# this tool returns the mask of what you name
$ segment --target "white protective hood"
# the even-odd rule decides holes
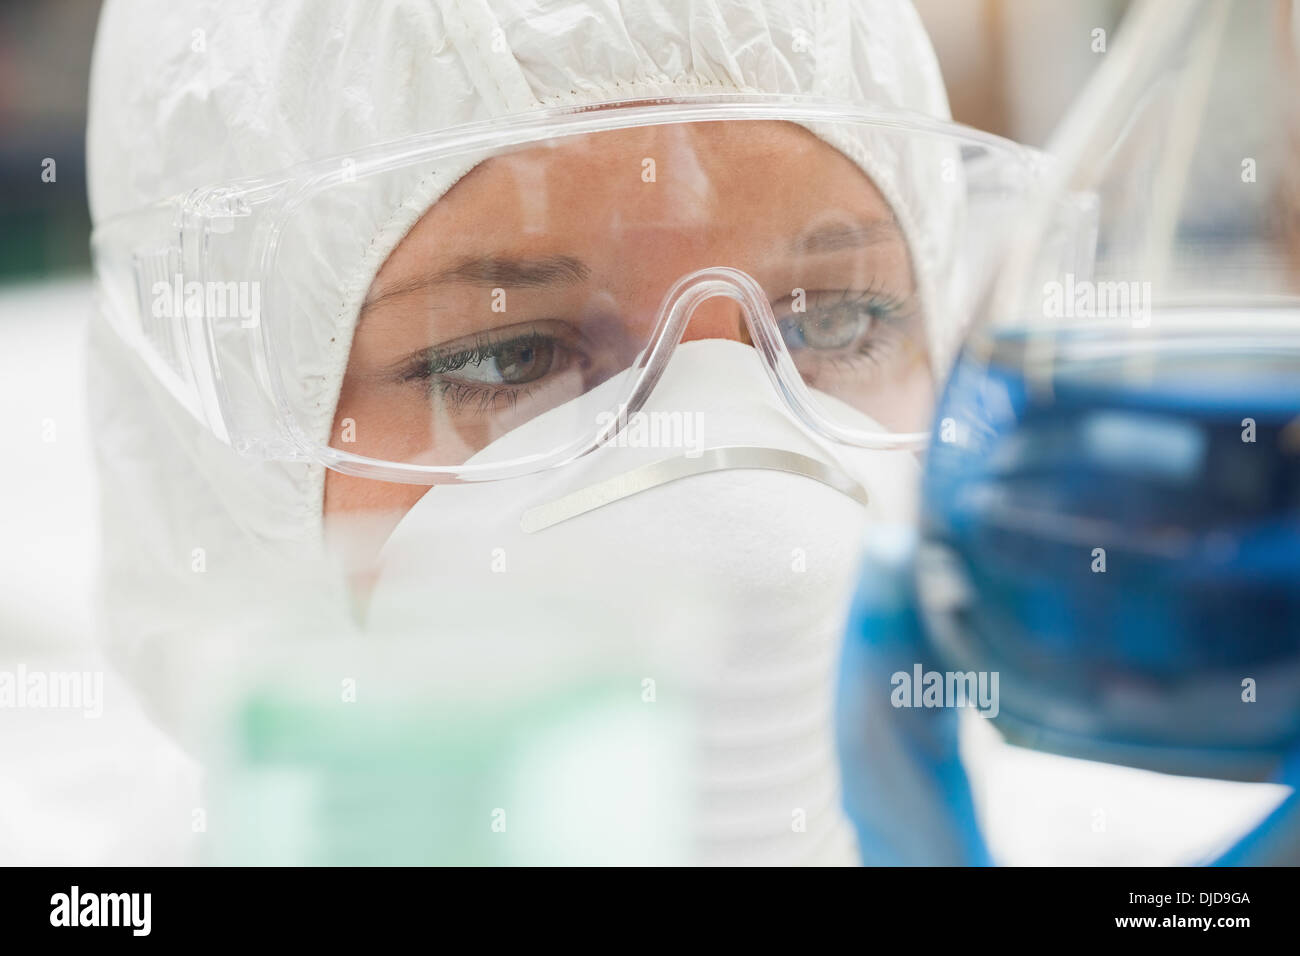
[[[946,99],[933,51],[911,4],[887,0],[125,0],[109,0],[102,15],[93,66],[88,135],[90,204],[95,221],[204,185],[255,175],[427,131],[542,107],[646,97],[725,92],[805,93],[948,117]],[[107,637],[117,658],[165,725],[181,705],[179,673],[191,642],[257,618],[259,603],[279,599],[295,582],[317,596],[310,606],[326,620],[345,619],[342,582],[322,591],[319,579],[323,469],[313,464],[247,461],[206,433],[136,363],[101,322],[96,322],[91,345],[91,403],[104,515],[102,582]],[[396,209],[392,195],[377,195],[345,225],[321,223],[318,246],[283,264],[282,282],[293,286],[299,314],[325,317],[313,331],[319,348],[305,349],[301,380],[336,398],[343,369],[328,341],[349,342],[356,312],[340,305],[357,299],[422,208]],[[923,198],[934,191],[928,174],[902,169],[888,191],[904,219],[924,225],[912,237],[918,273],[934,266]],[[328,430],[334,408],[321,406],[318,420]]]

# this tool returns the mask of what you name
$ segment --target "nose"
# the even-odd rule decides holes
[[[723,339],[754,346],[746,317],[771,316],[771,309],[766,293],[755,279],[743,271],[730,267],[718,266],[700,270],[682,277],[669,293],[665,301],[666,314],[663,320],[668,335],[677,335],[680,328],[680,341],[707,339]],[[753,330],[761,340],[764,350],[778,349],[771,326],[757,319]]]
[[[682,335],[682,342],[709,339],[724,339],[752,345],[743,316],[740,304],[733,299],[723,295],[715,295],[696,305]]]

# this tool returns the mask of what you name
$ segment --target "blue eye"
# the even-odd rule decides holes
[[[787,314],[778,321],[778,327],[788,348],[794,353],[800,350],[817,352],[863,350],[884,332],[876,326],[881,322],[890,323],[903,312],[902,302],[890,295],[871,288],[865,291],[816,291],[808,294],[805,312]]]
[[[829,309],[821,309],[804,314],[801,318],[788,317],[780,321],[779,326],[783,338],[788,348],[794,350],[809,348],[817,350],[835,350],[848,348],[869,332],[876,318],[868,308],[859,306],[847,308],[841,306]]]

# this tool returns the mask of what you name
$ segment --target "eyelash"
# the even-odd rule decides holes
[[[898,322],[910,318],[914,313],[910,299],[905,300],[874,285],[860,291],[850,290],[815,290],[806,294],[806,302],[816,302],[822,311],[829,311],[846,306],[865,305],[873,310],[873,317],[886,321]],[[837,296],[828,302],[823,299],[829,296]]]
[[[482,385],[473,385],[463,382],[439,381],[429,385],[429,392],[446,401],[456,411],[469,409],[472,403],[477,406],[471,410],[476,414],[482,414],[513,409],[527,390],[525,387],[512,387],[494,388]]]
[[[860,307],[870,312],[873,322],[879,321],[889,327],[889,331],[898,332],[916,317],[917,310],[914,298],[901,298],[874,284],[863,290],[813,291],[806,294],[806,302],[810,307],[803,313],[776,314],[778,325],[797,316],[814,315],[818,312],[831,312],[841,309]],[[888,342],[882,340],[883,333],[869,335],[850,353],[829,351],[820,359],[829,364],[849,366],[858,355],[879,363],[886,348],[898,345],[896,341]],[[818,306],[814,309],[810,306],[814,303]]]
[[[495,387],[483,384],[436,378],[460,370],[471,364],[479,364],[494,357],[504,348],[514,346],[523,347],[557,341],[551,337],[535,331],[495,338],[488,333],[480,333],[470,347],[449,353],[425,353],[415,359],[400,376],[403,382],[420,382],[430,395],[436,395],[447,402],[456,411],[471,409],[476,415],[511,409],[531,390],[526,386],[507,386]]]
[[[527,346],[553,342],[553,338],[534,331],[504,338],[494,339],[486,333],[480,335],[471,347],[445,355],[422,355],[403,377],[407,380],[424,379],[461,370],[468,364],[479,364],[495,355],[506,346]],[[436,359],[442,359],[441,367],[433,367]]]
[[[532,390],[527,385],[498,387],[464,381],[444,380],[438,378],[491,359],[507,347],[524,347],[557,343],[557,338],[535,331],[495,338],[489,333],[480,333],[470,347],[447,353],[425,353],[415,359],[400,375],[402,382],[421,382],[430,394],[436,394],[456,410],[465,410],[474,404],[473,412],[480,414],[512,408]],[[905,300],[873,285],[863,290],[815,291],[806,294],[806,302],[817,306],[802,313],[777,314],[777,324],[795,317],[831,312],[840,309],[862,308],[869,311],[873,320],[898,328],[916,315],[911,300]],[[870,334],[849,353],[826,350],[820,361],[850,368],[858,356],[878,362],[886,345],[878,334]]]

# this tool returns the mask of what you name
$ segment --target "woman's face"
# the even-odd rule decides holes
[[[385,261],[361,310],[335,418],[332,446],[374,458],[442,465],[462,463],[500,435],[583,394],[627,368],[647,343],[665,294],[682,275],[715,265],[743,269],[763,287],[796,365],[811,388],[841,400],[893,430],[918,430],[929,414],[933,384],[908,248],[888,204],[857,165],[798,125],[774,122],[673,125],[607,132],[540,145],[492,158],[471,171],[428,211]],[[427,486],[387,483],[328,471],[325,486],[325,516],[383,513],[387,530],[428,490]],[[737,302],[716,296],[695,311],[683,339],[722,338],[750,342]]]

